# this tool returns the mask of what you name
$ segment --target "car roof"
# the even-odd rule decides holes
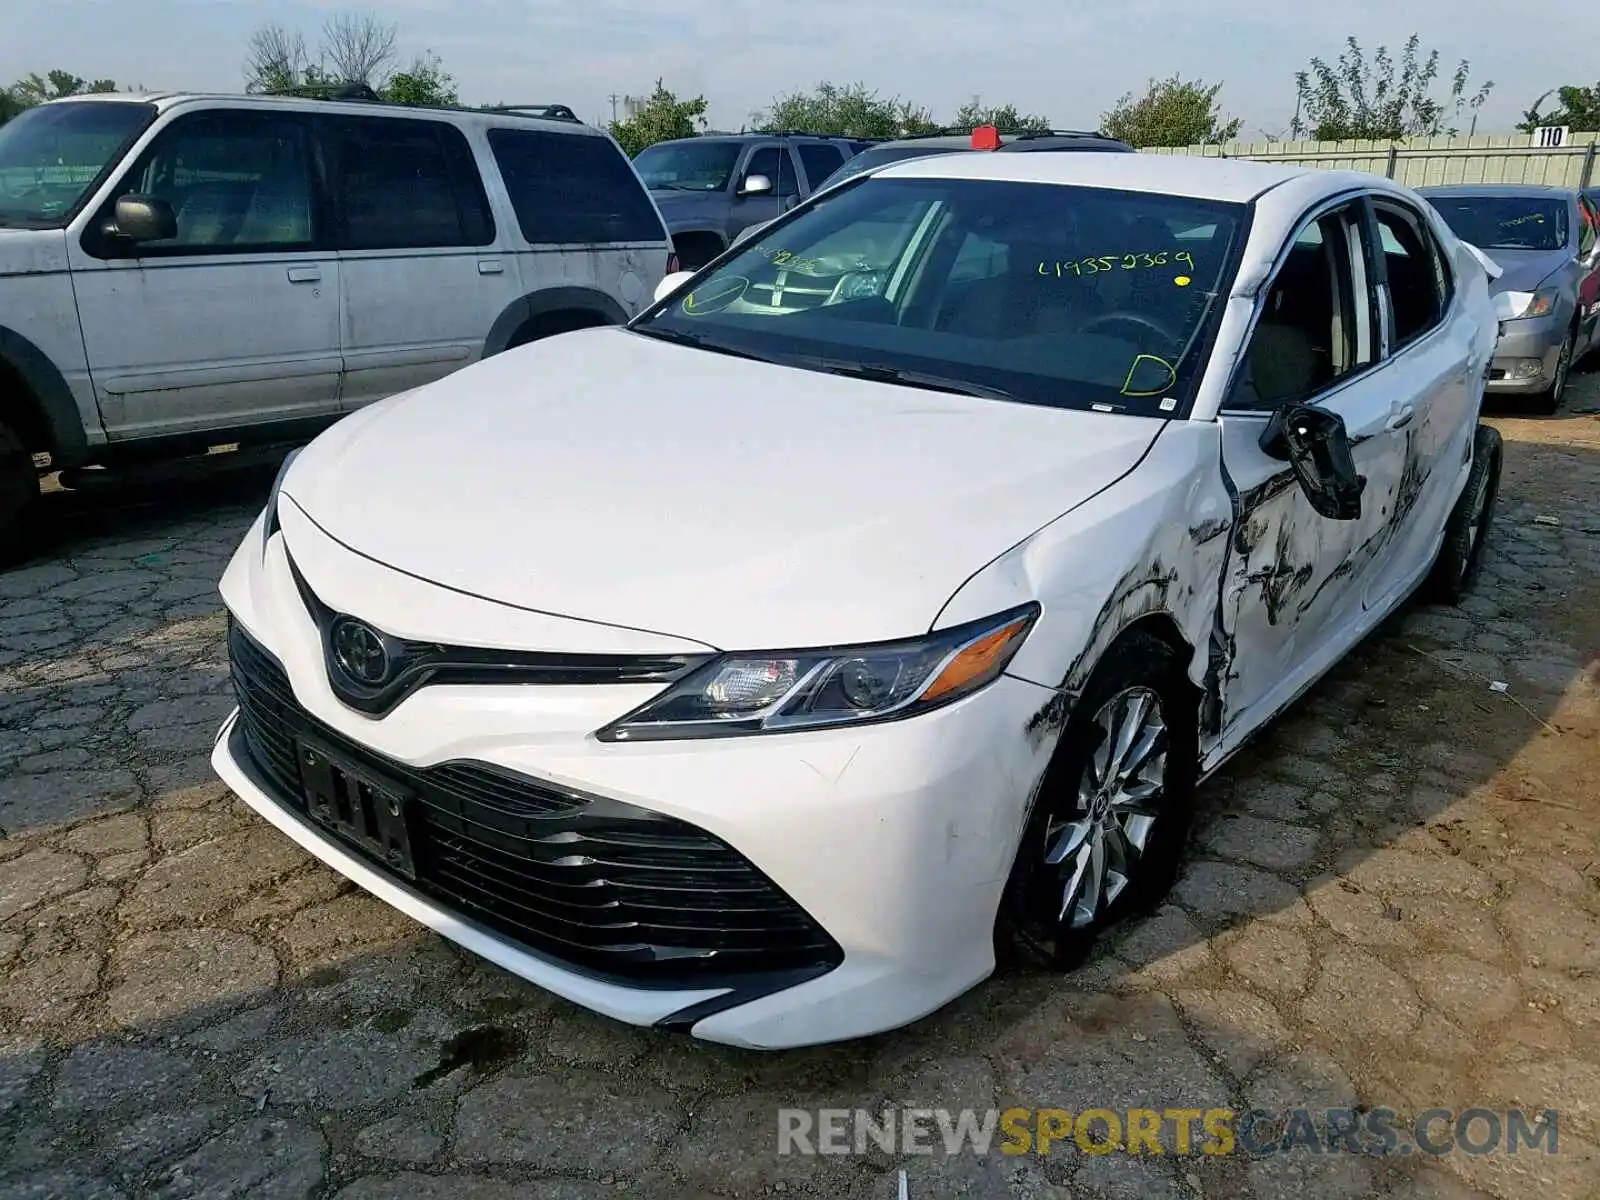
[[[86,93],[50,101],[52,105],[100,102],[151,104],[163,112],[193,103],[218,103],[243,107],[303,107],[310,111],[336,111],[342,114],[397,115],[445,120],[474,118],[537,122],[541,129],[559,129],[569,133],[604,136],[604,132],[573,117],[552,114],[572,111],[561,105],[506,106],[497,108],[481,108],[415,105],[356,97],[168,91],[140,93]]]
[[[782,138],[800,138],[855,145],[868,146],[877,145],[864,139],[832,134],[814,133],[802,131],[775,131],[763,132],[704,133],[683,138],[666,139],[651,146],[715,141],[732,142],[744,142]]]
[[[1313,174],[1327,178],[1329,192],[1345,190],[1349,186],[1348,173],[1278,163],[1175,155],[1120,154],[1023,154],[973,153],[914,158],[884,166],[875,172],[874,178],[937,178],[1032,182],[1138,191],[1236,203],[1247,202],[1283,183]]]
[[[1131,146],[1107,135],[1089,131],[1052,130],[1039,132],[1000,133],[1001,150],[1025,150],[1055,148],[1068,144],[1132,150]],[[973,135],[969,133],[955,134],[937,134],[888,139],[871,143],[870,149],[926,148],[944,150],[973,150]]]
[[[1576,194],[1575,189],[1543,184],[1520,184],[1478,183],[1429,186],[1420,187],[1416,190],[1423,196],[1493,196],[1516,197],[1570,197]]]

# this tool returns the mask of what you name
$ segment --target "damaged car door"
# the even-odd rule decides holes
[[[1408,423],[1409,394],[1397,394],[1385,368],[1382,332],[1372,282],[1365,201],[1355,195],[1307,213],[1277,259],[1276,269],[1258,296],[1254,325],[1220,416],[1223,469],[1234,499],[1235,523],[1220,596],[1219,624],[1232,661],[1220,682],[1224,743],[1231,727],[1250,728],[1287,702],[1346,649],[1345,640],[1360,627],[1367,574],[1355,555],[1365,529],[1391,511],[1404,466],[1403,441],[1396,433]],[[1340,519],[1319,514],[1295,475],[1282,431],[1282,413],[1299,404],[1315,406],[1340,418],[1361,485],[1358,503]]]
[[[1362,520],[1354,567],[1365,579],[1363,602],[1369,611],[1391,607],[1426,568],[1470,465],[1478,402],[1476,389],[1488,360],[1480,342],[1483,315],[1468,300],[1486,301],[1486,297],[1465,296],[1455,304],[1456,279],[1445,252],[1421,213],[1393,197],[1373,198],[1370,244],[1376,248],[1370,273],[1375,284],[1387,381],[1399,404],[1385,430],[1401,459],[1401,471],[1391,504]]]

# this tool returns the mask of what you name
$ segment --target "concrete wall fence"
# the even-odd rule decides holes
[[[1321,168],[1365,171],[1386,176],[1410,187],[1466,183],[1528,183],[1577,188],[1600,187],[1600,132],[1573,132],[1560,147],[1538,147],[1532,134],[1493,136],[1419,138],[1400,142],[1356,140],[1333,142],[1232,142],[1216,145],[1145,149],[1144,153],[1239,158],[1310,165]]]

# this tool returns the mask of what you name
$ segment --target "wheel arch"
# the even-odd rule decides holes
[[[518,333],[528,326],[564,313],[580,314],[594,318],[594,324],[621,325],[628,321],[628,314],[615,299],[598,289],[580,286],[564,286],[536,290],[518,298],[507,306],[496,319],[485,341],[483,356],[488,357],[501,352],[511,346]]]
[[[33,342],[9,327],[0,325],[0,383],[11,377],[13,389],[0,388],[0,420],[12,421],[31,451],[48,451],[57,465],[73,465],[85,456],[89,442],[74,395],[61,371]]]

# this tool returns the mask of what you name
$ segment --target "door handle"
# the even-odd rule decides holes
[[[1405,405],[1391,415],[1386,425],[1386,429],[1393,431],[1401,429],[1410,424],[1414,418],[1415,414],[1414,405]]]
[[[292,267],[287,270],[287,277],[290,283],[312,283],[321,281],[321,275],[319,267]]]
[[[478,273],[481,275],[502,274],[504,270],[504,265],[501,261],[487,260],[480,260],[477,265]]]

